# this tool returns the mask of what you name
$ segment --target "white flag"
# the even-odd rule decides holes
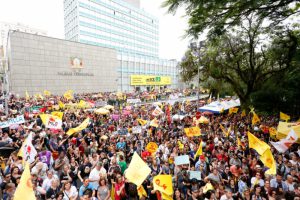
[[[153,116],[158,116],[164,113],[161,109],[160,107],[159,109],[158,105],[152,113]]]
[[[30,163],[30,165],[33,161],[34,162],[36,154],[37,156],[37,152],[36,150],[32,144],[32,133],[30,133],[25,141],[24,141],[25,143],[22,150],[23,152],[23,161],[26,161]]]
[[[296,133],[295,133],[293,129],[291,129],[291,130],[286,138],[283,139],[277,142],[270,142],[277,150],[278,152],[283,153],[286,151],[297,141],[298,137]]]

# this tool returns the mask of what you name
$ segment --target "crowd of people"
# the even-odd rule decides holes
[[[20,115],[25,115],[26,123],[0,129],[0,145],[2,154],[12,148],[12,152],[7,157],[3,156],[2,160],[0,185],[1,199],[8,200],[13,199],[14,193],[20,181],[24,167],[19,151],[26,137],[32,133],[32,142],[37,152],[36,158],[30,165],[31,179],[36,199],[59,200],[82,200],[93,199],[104,200],[143,199],[158,200],[163,199],[162,194],[153,187],[153,177],[160,174],[168,174],[172,176],[173,186],[173,199],[180,200],[213,199],[230,200],[264,200],[281,199],[292,200],[300,199],[300,167],[299,163],[300,149],[299,143],[294,144],[284,153],[278,153],[270,143],[271,150],[276,161],[277,171],[275,175],[264,174],[267,169],[260,160],[257,152],[249,148],[247,135],[248,131],[267,143],[274,140],[262,127],[277,127],[279,120],[279,116],[260,116],[260,122],[252,126],[251,115],[242,116],[240,112],[230,115],[225,112],[221,114],[205,113],[209,123],[195,123],[194,119],[197,111],[196,101],[177,101],[158,103],[127,104],[126,99],[130,96],[134,98],[140,98],[140,93],[128,94],[122,94],[122,99],[109,93],[100,94],[86,94],[76,95],[70,100],[60,96],[51,96],[42,98],[32,98],[28,99],[11,96],[9,102],[9,114],[5,117],[5,111],[1,112],[1,122]],[[77,103],[81,100],[92,102],[102,101],[112,103],[114,107],[108,114],[96,114],[93,108],[57,108],[64,113],[62,130],[47,129],[39,116],[39,112],[50,113],[58,107],[59,101],[65,104],[69,102]],[[147,194],[138,195],[137,186],[126,179],[125,174],[135,152],[147,163],[151,170],[150,174],[142,184]],[[86,129],[70,135],[65,134],[69,129],[77,126],[89,116],[90,122]],[[201,130],[201,136],[187,137],[184,128],[198,126]],[[175,165],[174,161],[176,157],[182,155],[188,155],[190,163],[183,165]],[[153,154],[149,153],[145,147],[150,141],[158,144],[158,150]],[[152,112],[158,105],[164,113],[153,117]],[[150,126],[149,122],[156,117],[158,121],[158,127]],[[195,156],[201,140],[202,142],[202,155]],[[200,172],[200,178],[191,177],[191,171]],[[228,138],[222,131],[220,123],[226,130],[230,129]],[[37,112],[33,112],[30,108],[38,106],[43,107]],[[141,127],[141,132],[133,133],[133,127]],[[148,120],[147,124],[141,125],[137,119]],[[176,114],[183,116],[183,118],[171,118]],[[237,145],[237,137],[240,137],[241,144]],[[168,108],[171,119],[166,115]],[[165,95],[178,92],[174,91]]]

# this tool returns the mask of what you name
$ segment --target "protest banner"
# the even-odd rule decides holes
[[[199,171],[189,171],[189,179],[192,180],[192,179],[201,180],[201,172]]]
[[[132,127],[132,133],[134,134],[138,134],[142,132],[142,127],[140,126],[135,126],[137,127]]]
[[[15,117],[17,118],[12,118],[6,121],[2,122],[0,122],[0,128],[5,128],[15,124],[20,124],[25,123],[24,115],[20,115],[20,116]]]
[[[176,165],[180,165],[189,164],[190,163],[189,158],[189,156],[187,155],[181,155],[183,156],[179,156],[175,157],[175,163]]]
[[[127,99],[127,103],[132,104],[142,103],[140,102],[142,101],[138,98],[136,99]]]
[[[184,128],[184,130],[185,132],[188,137],[200,136],[201,135],[201,131],[199,127],[195,126],[197,127]]]

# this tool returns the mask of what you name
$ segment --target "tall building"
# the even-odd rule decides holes
[[[134,89],[149,90],[153,87],[159,88],[162,87],[169,87],[176,88],[178,83],[177,70],[177,62],[174,60],[164,60],[159,58],[159,20],[153,16],[140,9],[140,4],[139,0],[64,0],[65,39],[93,45],[111,48],[117,50],[119,64],[118,67],[118,90],[125,91],[129,91]],[[154,79],[158,81],[148,82]],[[157,80],[167,80],[169,81],[160,81]]]

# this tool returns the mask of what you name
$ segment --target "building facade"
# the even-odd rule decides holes
[[[9,76],[9,91],[19,95],[24,96],[26,89],[30,95],[41,93],[45,90],[49,90],[54,94],[62,94],[68,90],[73,90],[77,93],[86,93],[108,91],[117,91],[117,81],[118,77],[117,70],[118,63],[116,50],[108,48],[53,38],[20,32],[10,32],[8,48],[9,46],[9,66],[8,70]]]
[[[118,54],[118,91],[131,91],[135,89],[148,90],[153,86],[159,88],[163,86],[166,87],[176,88],[178,83],[177,62],[173,60],[165,60],[159,58],[159,20],[155,17],[147,13],[139,7],[140,3],[139,0],[65,0],[64,3],[65,38],[72,41],[76,41],[88,44],[106,47],[115,49]],[[146,85],[133,85],[131,79],[133,75],[162,77],[163,76],[168,76],[170,81],[165,86],[161,83]]]

